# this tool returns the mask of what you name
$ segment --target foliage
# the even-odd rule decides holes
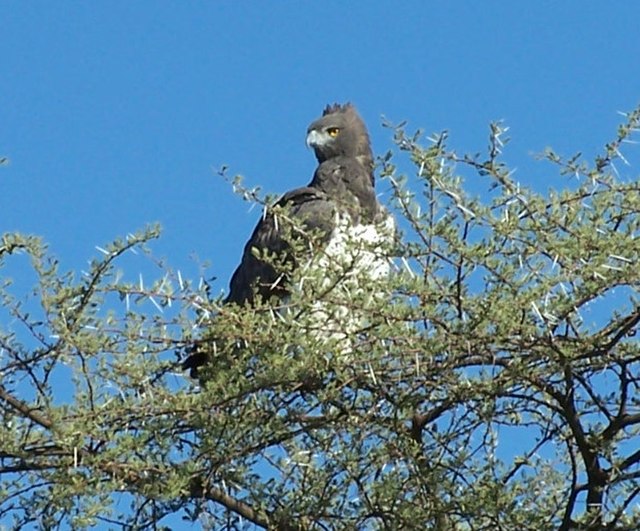
[[[520,185],[502,161],[506,129],[492,123],[487,155],[460,156],[447,147],[445,133],[424,141],[393,127],[399,154],[382,157],[380,174],[393,187],[393,205],[404,235],[394,250],[396,269],[390,277],[332,300],[334,283],[314,278],[277,308],[262,303],[251,309],[221,304],[202,282],[193,285],[169,269],[151,286],[127,281],[117,267],[122,258],[158,235],[155,227],[109,245],[81,277],[59,272],[57,262],[38,238],[6,233],[0,242],[0,267],[27,255],[37,279],[33,298],[17,298],[8,278],[0,285],[4,324],[0,330],[0,517],[18,529],[24,526],[86,528],[102,522],[114,528],[162,528],[164,517],[174,513],[212,529],[441,529],[464,530],[639,529],[640,474],[638,378],[640,351],[635,335],[640,319],[638,299],[640,184],[617,177],[614,163],[624,161],[620,149],[640,123],[640,109],[628,115],[616,138],[590,166],[578,156],[566,160],[550,150],[544,156],[578,184],[542,194]],[[212,358],[200,386],[182,375],[175,354],[197,338],[204,338]],[[331,306],[362,316],[346,350],[336,335],[317,334],[319,302],[329,323]],[[491,190],[478,199],[465,190],[462,174],[484,181]],[[395,164],[411,166],[413,172],[401,172]]]

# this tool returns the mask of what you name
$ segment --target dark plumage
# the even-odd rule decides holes
[[[282,215],[294,220],[301,230],[295,235],[303,237],[311,233],[315,234],[316,242],[329,247],[332,239],[337,237],[338,226],[371,226],[384,225],[388,233],[394,222],[377,200],[374,187],[374,163],[368,134],[364,123],[351,104],[335,104],[325,107],[322,117],[313,122],[307,129],[307,145],[313,149],[319,164],[310,183],[306,186],[287,192],[276,204],[277,209],[268,209],[257,225],[245,247],[241,262],[231,278],[229,294],[225,302],[240,304],[254,304],[256,295],[266,300],[272,297],[281,298],[289,292],[290,287],[287,272],[297,266],[303,257],[293,256],[291,245],[291,229],[287,235]],[[207,357],[196,350],[184,363],[184,367],[192,370],[192,376]],[[283,271],[276,268],[273,263],[262,260],[260,256],[263,251],[278,254],[289,267]],[[279,215],[278,208],[284,210]],[[372,266],[368,261],[365,267]],[[355,237],[360,238],[361,231]]]
[[[241,262],[232,276],[230,283],[230,291],[225,301],[240,304],[253,304],[256,294],[266,300],[274,295],[280,297],[287,293],[287,278],[281,271],[277,271],[273,264],[260,259],[256,254],[266,250],[293,261],[293,256],[287,256],[290,249],[289,240],[284,236],[283,220],[278,221],[278,215],[268,211],[256,227],[245,247]],[[299,221],[309,234],[315,229],[319,231],[321,240],[327,241],[332,230],[335,207],[326,194],[314,187],[310,186],[289,191],[275,205],[285,208],[288,217]]]

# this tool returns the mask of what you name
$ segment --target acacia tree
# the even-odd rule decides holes
[[[86,528],[101,523],[112,528],[161,528],[173,512],[211,529],[297,529],[588,530],[639,529],[640,469],[638,375],[640,351],[635,335],[640,317],[638,301],[640,185],[616,175],[616,161],[626,162],[620,150],[640,123],[640,109],[634,111],[593,164],[547,151],[543,156],[576,183],[542,194],[519,185],[501,159],[506,130],[493,123],[486,155],[459,155],[447,146],[445,133],[426,140],[393,128],[398,153],[380,158],[380,175],[392,186],[395,211],[403,234],[394,251],[396,269],[388,279],[355,288],[337,301],[325,279],[308,282],[277,308],[264,303],[248,309],[220,303],[201,282],[191,283],[166,267],[153,284],[127,282],[118,269],[119,261],[157,236],[155,227],[109,245],[82,276],[59,272],[56,260],[38,238],[5,233],[0,243],[0,266],[28,257],[37,281],[28,301],[5,279],[1,287],[4,323],[0,332],[0,515],[3,525]],[[178,370],[176,355],[196,338],[208,345],[211,360],[200,382],[191,381]],[[345,350],[336,334],[318,335],[320,303],[323,316],[359,315],[357,331],[349,320],[349,348]],[[465,190],[461,175],[484,180],[488,192],[478,199]]]

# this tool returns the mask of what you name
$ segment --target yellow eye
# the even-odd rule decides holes
[[[339,133],[340,129],[336,127],[332,127],[327,129],[327,133],[332,137],[336,137]]]

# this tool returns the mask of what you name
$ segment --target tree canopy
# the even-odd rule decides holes
[[[162,529],[172,513],[210,529],[264,529],[633,530],[640,528],[639,369],[638,322],[640,183],[619,173],[626,162],[624,149],[640,123],[637,108],[593,162],[548,151],[540,157],[553,164],[564,185],[543,192],[522,186],[503,160],[507,128],[491,123],[487,152],[462,156],[448,145],[446,133],[424,137],[393,125],[395,149],[378,159],[380,177],[393,191],[390,203],[402,232],[393,250],[395,272],[378,283],[356,287],[338,302],[325,282],[311,282],[276,309],[265,302],[250,308],[222,304],[203,280],[190,281],[161,262],[154,282],[131,281],[137,274],[121,269],[120,262],[131,252],[145,253],[153,262],[152,243],[160,232],[155,226],[107,245],[82,274],[60,271],[55,256],[38,237],[8,232],[0,241],[0,267],[29,267],[36,279],[32,292],[22,292],[2,273],[0,339],[0,519],[17,530],[31,523],[40,527]],[[341,350],[335,337],[317,335],[319,301],[325,313],[335,307],[361,316],[357,331],[346,318],[351,348]],[[196,338],[210,345],[212,359],[200,383],[180,372],[179,356]],[[466,185],[471,180],[485,192],[475,197]]]

